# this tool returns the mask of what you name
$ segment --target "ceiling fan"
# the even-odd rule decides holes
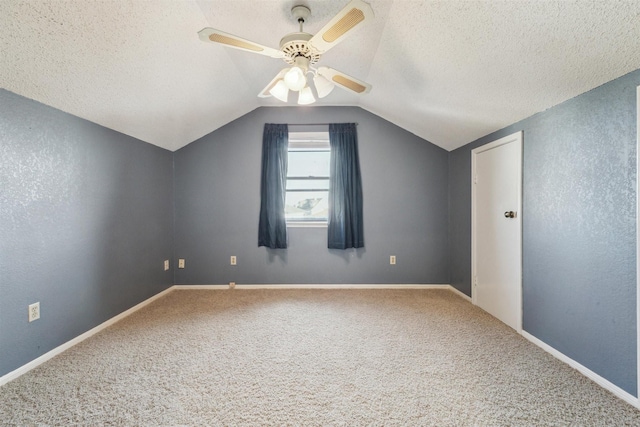
[[[299,92],[297,104],[306,105],[316,101],[306,76],[312,74],[317,96],[322,99],[329,94],[336,85],[346,90],[357,94],[368,93],[373,86],[365,82],[328,67],[314,67],[324,53],[336,45],[355,30],[373,19],[373,12],[370,5],[361,0],[352,0],[315,35],[303,32],[303,25],[311,13],[310,9],[303,5],[294,6],[290,12],[300,25],[300,31],[288,34],[281,38],[279,50],[265,46],[213,28],[205,28],[197,33],[202,41],[217,43],[229,47],[281,59],[291,66],[281,70],[276,76],[257,96],[263,98],[272,96],[284,102],[288,101],[289,91]]]

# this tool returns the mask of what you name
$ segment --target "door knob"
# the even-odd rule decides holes
[[[504,214],[505,217],[508,218],[515,218],[516,215],[514,211],[506,211]]]

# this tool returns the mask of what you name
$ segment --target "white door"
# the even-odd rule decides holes
[[[521,230],[522,220],[521,203],[522,181],[522,132],[514,134],[472,150],[472,299],[474,303],[518,332],[522,331],[522,283]]]

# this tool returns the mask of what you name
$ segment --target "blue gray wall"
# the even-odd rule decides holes
[[[258,109],[191,144],[175,152],[175,258],[186,258],[186,269],[176,271],[176,284],[219,284],[234,281],[240,284],[328,284],[345,283],[436,284],[449,282],[448,257],[448,152],[358,107],[272,108]],[[360,250],[327,250],[327,228],[289,228],[289,248],[285,250],[271,250],[257,247],[261,158],[263,125],[269,123],[308,123],[357,122],[364,198],[364,228],[365,248]],[[238,256],[238,266],[229,266],[230,255]],[[389,265],[389,255],[397,255],[397,266]]]
[[[172,271],[163,272],[162,261],[172,257],[172,153],[0,89],[0,273],[0,377],[170,286],[172,282]],[[27,306],[37,301],[41,304],[41,320],[27,323]]]
[[[449,154],[451,252],[451,284],[469,296],[471,283],[471,176],[471,149],[520,130],[524,130],[523,199],[523,289],[524,330],[531,334],[630,393],[637,396],[636,381],[637,348],[636,315],[636,88],[640,83],[640,69],[559,105],[478,140]]]
[[[635,87],[640,84],[640,71],[636,71],[449,153],[365,111],[354,107],[260,108],[172,154],[168,152],[0,89],[0,377],[175,283],[449,283],[470,296],[470,149],[524,129],[523,269],[524,329],[630,393],[636,395],[636,124]],[[358,121],[365,214],[365,249],[335,252],[326,248],[326,229],[290,228],[287,252],[257,248],[261,143],[263,123],[321,123]],[[187,269],[162,272],[162,259],[171,258],[172,248],[176,257],[186,257]],[[42,320],[27,324],[27,304],[41,301]],[[229,266],[229,255],[238,255],[238,266]],[[396,267],[387,264],[391,254],[399,257]]]

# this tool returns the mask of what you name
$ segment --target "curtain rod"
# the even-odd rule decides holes
[[[332,123],[306,123],[298,124],[300,123],[293,124],[289,123],[288,126],[322,126],[326,125],[327,126],[331,124]],[[359,123],[355,123],[356,127],[358,124]]]

